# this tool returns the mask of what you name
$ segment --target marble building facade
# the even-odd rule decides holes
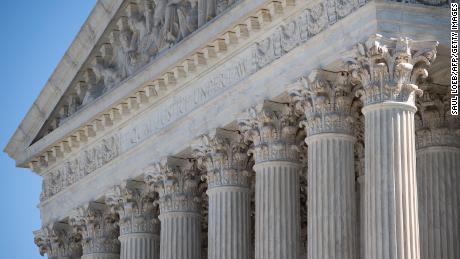
[[[5,149],[20,167],[27,167],[44,178],[40,204],[42,228],[33,233],[40,253],[54,259],[250,259],[356,259],[455,259],[460,257],[460,118],[450,115],[450,52],[449,1],[440,0],[382,1],[350,0],[98,0],[89,17]]]

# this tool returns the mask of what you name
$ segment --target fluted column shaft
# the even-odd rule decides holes
[[[69,218],[69,224],[73,227],[73,232],[77,234],[81,237],[82,251],[82,259],[120,259],[120,243],[118,239],[120,232],[118,224],[118,217],[107,205],[99,202],[91,202],[81,207],[76,208]]]
[[[221,129],[216,130],[200,137],[192,146],[196,157],[205,165],[207,172],[206,176],[208,189],[207,194],[209,199],[208,208],[208,259],[249,259],[251,254],[251,249],[250,192],[250,174],[248,170],[249,166],[249,158],[247,154],[247,146],[244,142],[242,136],[236,131]]]
[[[366,258],[381,259],[416,259],[420,258],[417,194],[415,167],[415,144],[414,115],[416,108],[412,105],[396,102],[385,102],[366,106],[363,110],[365,118],[365,229],[365,248]]]
[[[120,258],[125,259],[141,259],[145,258],[154,259],[159,259],[160,243],[159,236],[149,233],[131,233],[118,237],[121,243],[121,247]]]
[[[86,254],[81,257],[81,259],[119,259],[120,257],[119,255],[113,254],[102,253],[98,254]]]
[[[451,115],[451,100],[449,96],[449,88],[427,83],[424,87],[424,95],[417,100],[416,132],[417,180],[419,207],[421,258],[426,259],[435,258],[439,259],[460,258],[460,134],[460,117]]]
[[[308,148],[308,196],[307,201],[308,205],[307,216],[308,220],[307,227],[307,253],[309,258],[328,259],[336,258],[347,259],[356,259],[355,227],[355,188],[354,147],[355,139],[352,134],[354,120],[351,110],[353,101],[352,86],[348,81],[347,73],[338,73],[322,70],[313,70],[308,77],[301,78],[301,87],[291,92],[295,106],[301,108],[304,113],[305,119],[301,124],[305,129],[307,136],[306,141]]]
[[[181,212],[172,212],[160,215],[161,226],[160,259],[201,259],[201,216],[199,213]]]
[[[298,131],[298,119],[294,114],[293,106],[270,102],[264,102],[263,104],[252,108],[248,111],[248,118],[240,121],[239,125],[245,136],[253,142],[252,151],[255,163],[253,168],[256,173],[255,196],[255,259],[298,259],[300,255],[300,248],[301,244],[300,237],[300,168],[298,140],[296,139]]]
[[[159,219],[161,223],[160,244],[160,259],[201,259],[201,215],[200,211],[201,205],[199,196],[198,187],[200,180],[195,164],[192,160],[172,157],[168,157],[155,164],[147,170],[144,180],[150,184],[154,184],[159,193],[159,204],[160,212]]]
[[[118,238],[120,242],[120,259],[159,259],[160,250],[159,249],[159,229],[158,212],[156,206],[154,206],[154,194],[145,183],[140,181],[128,180],[119,185],[114,187],[106,196],[106,203],[118,214],[119,218],[120,235]]]
[[[417,41],[407,38],[387,38],[377,34],[369,37],[365,42],[357,44],[356,58],[349,59],[349,81],[358,88],[355,93],[360,97],[364,107],[362,111],[365,118],[365,228],[365,258],[380,259],[420,259],[420,246],[416,173],[415,138],[415,128],[414,115],[416,111],[415,101],[423,92],[417,85],[428,76],[428,68],[435,59],[438,42],[434,41]]]
[[[299,164],[285,161],[270,161],[257,164],[253,167],[256,172],[256,184],[255,189],[256,209],[255,213],[256,217],[255,236],[256,234],[255,249],[256,259],[295,259],[299,258],[300,244],[300,206],[299,201],[300,197],[299,174]]]
[[[208,231],[208,259],[249,259],[251,254],[250,229],[250,188],[226,186],[222,186],[211,189],[207,191],[209,198]]]
[[[308,146],[308,233],[308,258],[327,259],[333,258],[350,259],[356,258],[355,249],[355,193],[354,184],[355,180],[354,163],[354,138],[349,135],[343,134],[323,133],[325,134],[314,135],[306,139]]]
[[[420,225],[421,259],[427,259],[435,258],[440,259],[460,258],[460,161],[460,148],[456,147],[450,147],[441,146],[437,147],[427,147],[417,151],[417,179],[419,195],[419,215]]]

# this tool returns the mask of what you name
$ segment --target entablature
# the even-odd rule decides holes
[[[396,35],[401,32],[390,26],[382,26],[379,19],[387,23],[388,17],[378,16],[390,9],[397,9],[402,13],[415,10],[413,20],[418,22],[426,7],[415,5],[408,6],[400,3],[353,1],[279,1],[261,1],[244,1],[234,6],[215,20],[187,37],[184,41],[158,57],[154,62],[143,67],[141,71],[76,113],[58,128],[33,144],[22,157],[21,164],[27,163],[44,177],[44,183],[41,204],[43,220],[62,218],[64,208],[56,208],[57,204],[74,205],[98,196],[100,192],[114,182],[136,176],[141,166],[162,156],[176,153],[179,145],[185,145],[194,135],[204,133],[205,129],[224,125],[235,119],[236,110],[231,110],[233,101],[239,104],[239,109],[265,98],[275,98],[285,91],[284,86],[291,83],[306,71],[325,65],[340,57],[341,53],[372,33],[381,32],[391,35]],[[407,31],[407,24],[401,23],[399,29],[405,29],[407,33],[423,38],[417,29]],[[70,195],[86,185],[91,190],[86,194]],[[440,17],[448,11],[440,7],[439,16],[433,15],[430,19]],[[431,21],[425,24],[421,21],[420,27],[431,25]],[[96,182],[103,182],[103,186],[97,186]],[[229,96],[228,100],[219,95]]]

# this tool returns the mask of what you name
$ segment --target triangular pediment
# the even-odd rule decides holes
[[[99,99],[139,72],[144,67],[166,52],[190,34],[235,3],[237,1],[199,1],[179,0],[175,1],[161,0],[99,0],[81,30],[24,119],[5,150],[9,155],[13,157],[68,122],[78,113],[95,103]]]

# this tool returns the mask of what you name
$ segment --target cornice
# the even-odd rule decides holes
[[[36,135],[56,105],[60,100],[61,95],[65,92],[72,81],[93,51],[93,48],[104,33],[108,25],[117,12],[125,0],[98,0],[96,4],[68,49],[36,99],[4,149],[6,153],[17,161],[18,166],[26,167],[26,164],[19,163],[18,159]]]
[[[162,100],[176,89],[183,87],[186,83],[191,81],[197,76],[211,69],[231,53],[240,48],[246,43],[248,38],[257,34],[279,16],[284,7],[292,9],[293,4],[288,0],[283,2],[258,0],[241,2],[214,20],[219,19],[219,23],[211,22],[196,31],[166,52],[161,54],[154,62],[144,67],[143,71],[129,78],[116,88],[111,90],[108,94],[102,96],[89,105],[76,112],[71,119],[65,122],[59,127],[21,152],[14,154],[10,154],[16,161],[18,166],[26,167],[28,166],[39,173],[39,169],[32,162],[42,159],[54,161],[53,155],[60,152],[67,143],[73,142],[77,143],[95,136],[116,124],[118,125],[127,118]]]
[[[318,66],[330,64],[337,58],[336,53],[350,48],[364,37],[376,32],[375,21],[375,3],[370,3],[345,19],[330,24],[324,28],[324,32],[315,37],[312,35],[302,41],[297,41],[289,54],[286,50],[281,56],[269,56],[270,63],[263,67],[246,71],[221,87],[217,86],[210,88],[210,92],[198,104],[185,98],[192,97],[194,92],[206,89],[205,82],[212,82],[212,78],[221,76],[229,68],[233,69],[244,56],[251,53],[257,43],[267,38],[275,39],[283,27],[295,22],[320,1],[315,1],[301,4],[297,2],[298,6],[285,12],[284,19],[269,24],[239,47],[229,50],[226,55],[219,56],[209,69],[211,73],[200,72],[200,81],[194,77],[185,85],[178,83],[175,89],[177,94],[161,97],[162,105],[139,111],[128,117],[122,117],[118,127],[112,127],[109,131],[117,131],[125,136],[125,141],[136,140],[123,149],[123,153],[111,162],[46,201],[40,204],[43,222],[64,217],[69,207],[73,207],[89,199],[103,195],[106,190],[123,179],[136,178],[147,164],[165,155],[176,154],[200,134],[205,134],[208,129],[220,127],[238,118],[233,104],[238,101],[238,109],[247,108],[264,99],[274,99],[285,90],[282,86],[292,83],[302,74]],[[185,109],[159,125],[155,125],[157,115],[165,113],[171,106],[173,99],[186,104]],[[345,41],[336,41],[339,30],[352,38]],[[75,198],[75,191],[87,187],[88,191]],[[306,58],[313,54],[320,56],[322,60]],[[144,126],[152,126],[151,131],[143,132]],[[330,42],[331,46],[322,46],[321,42]],[[348,24],[359,24],[358,29]],[[255,60],[252,55],[249,60]],[[188,127],[182,127],[186,123]]]
[[[146,139],[151,137],[203,104],[214,98],[218,94],[230,87],[262,69],[288,53],[296,47],[308,41],[318,39],[315,35],[320,33],[339,21],[335,13],[329,13],[328,21],[320,20],[318,26],[311,25],[306,31],[295,30],[288,33],[287,28],[291,26],[299,29],[311,15],[321,16],[322,12],[327,12],[326,3],[321,1],[299,3],[295,8],[288,8],[280,19],[273,19],[258,31],[253,31],[245,41],[238,48],[234,48],[216,57],[214,62],[196,77],[184,79],[185,85],[178,84],[174,95],[163,96],[133,109],[128,113],[117,113],[117,120],[111,120],[112,126],[104,128],[95,136],[87,138],[87,142],[96,142],[103,135],[107,136],[113,135],[109,131],[117,133],[123,144],[118,155],[126,154],[134,151],[140,143],[145,143]],[[72,187],[59,184],[45,184],[44,188],[57,188],[57,191]],[[260,51],[263,47],[263,42],[273,42],[270,48],[264,57]],[[68,182],[66,174],[57,178],[57,182]],[[53,150],[44,154],[50,158],[55,159]],[[277,43],[276,39],[280,35],[284,35],[283,40]],[[275,51],[274,47],[283,49],[280,53]],[[360,6],[356,5],[350,11],[356,10]],[[91,176],[86,175],[78,180],[81,180]],[[256,64],[260,60],[264,60],[267,62]],[[85,134],[85,128],[78,132]],[[201,79],[198,83],[196,79],[199,75]],[[42,204],[52,200],[42,200]],[[163,104],[151,107],[158,102]],[[62,159],[52,163],[61,163]],[[72,151],[68,156],[76,154]],[[98,170],[106,166],[101,165]],[[189,83],[194,85],[191,89]],[[274,56],[276,52],[280,56]],[[227,60],[231,56],[231,61]],[[209,69],[209,73],[204,73]],[[72,186],[73,181],[69,181]],[[198,100],[194,99],[199,96]]]

